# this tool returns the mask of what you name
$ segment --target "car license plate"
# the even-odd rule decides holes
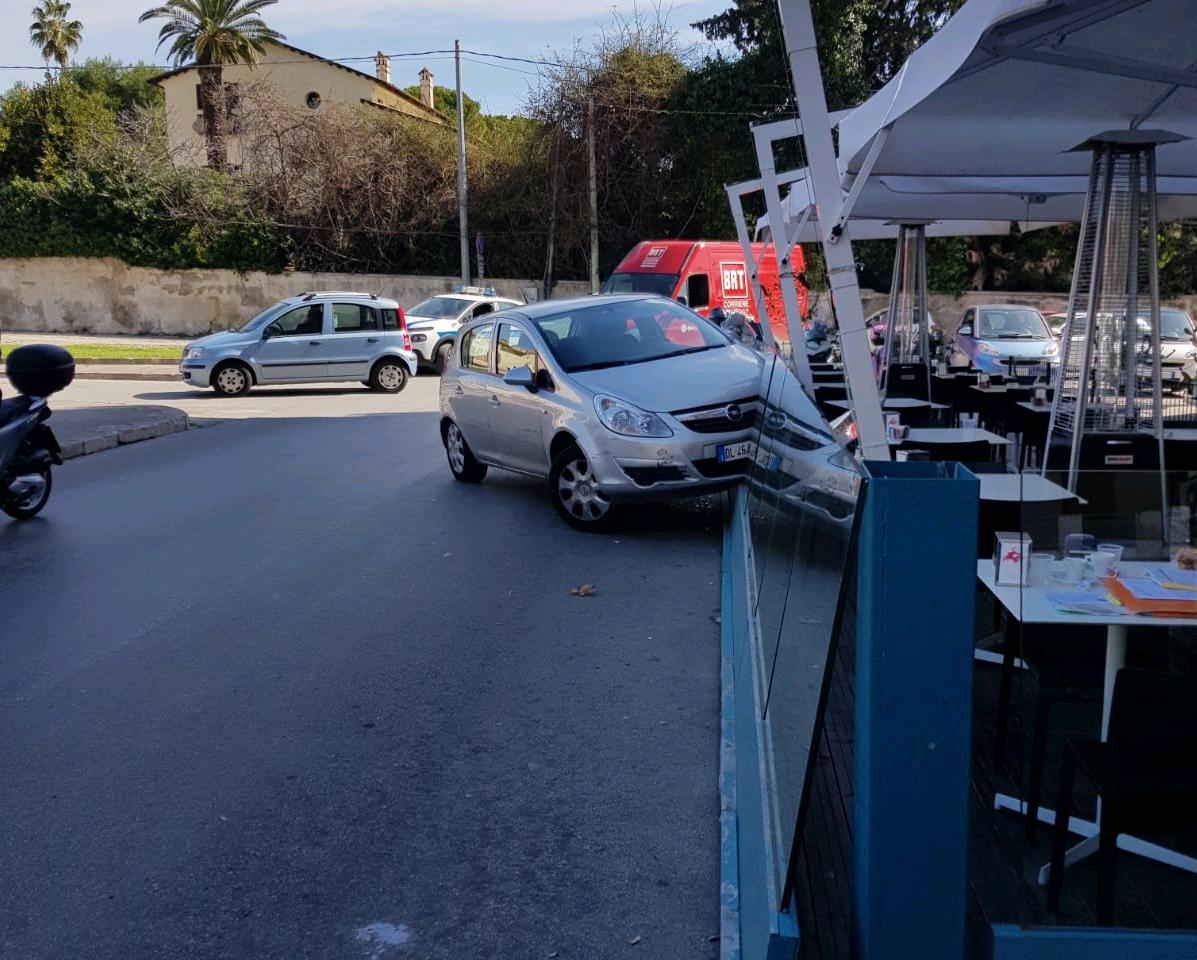
[[[718,445],[716,451],[717,460],[721,463],[747,459],[755,460],[758,452],[757,444],[753,441],[743,441],[736,443]]]

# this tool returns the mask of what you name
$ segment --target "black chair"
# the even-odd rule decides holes
[[[1064,860],[1075,775],[1079,768],[1095,788],[1102,802],[1099,838],[1097,915],[1100,926],[1111,926],[1114,921],[1118,834],[1188,828],[1197,824],[1197,709],[1197,678],[1125,668],[1116,676],[1106,743],[1093,740],[1070,740],[1066,743],[1057,803],[1047,898],[1049,910],[1058,911],[1063,881]]]
[[[923,400],[929,400],[929,366],[923,363],[891,363],[886,372],[884,387],[886,396],[892,398],[907,398]]]

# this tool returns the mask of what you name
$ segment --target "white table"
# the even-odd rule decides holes
[[[982,559],[977,561],[977,577],[1011,615],[1024,624],[1105,625],[1107,629],[1104,673],[1101,739],[1106,741],[1115,677],[1125,664],[1127,630],[1128,626],[1151,627],[1166,627],[1197,624],[1197,619],[1148,617],[1129,613],[1121,615],[1087,615],[1059,611],[1046,599],[1049,592],[1068,592],[1077,589],[1069,586],[1027,587],[995,585],[993,559]],[[1117,848],[1197,874],[1197,859],[1123,833],[1117,839]],[[1069,831],[1085,838],[1066,852],[1064,864],[1069,865],[1098,852],[1098,835],[1101,810],[1099,800],[1097,821],[1088,821],[1075,817],[1070,818]],[[1167,566],[1166,561],[1144,562],[1124,562],[1119,565],[1124,576],[1142,576],[1145,569]],[[999,793],[995,797],[995,808],[1025,814],[1025,802],[1019,798]],[[1055,811],[1040,806],[1038,819],[1054,825]],[[1044,865],[1039,872],[1039,884],[1047,884],[1051,865]]]
[[[1083,501],[1076,494],[1038,474],[1026,473],[1003,473],[987,474],[977,474],[980,485],[979,499],[990,501],[1013,502],[1045,502],[1075,499]]]
[[[897,397],[895,398],[885,398],[882,402],[883,409],[894,410],[925,409],[933,409],[940,410],[947,409],[949,405],[913,398]],[[845,400],[833,400],[828,402],[828,406],[832,406],[846,411],[850,409],[849,403]]]
[[[1010,439],[980,428],[963,428],[953,427],[933,428],[911,428],[905,441],[892,440],[891,445],[903,442],[913,442],[930,445],[951,444],[961,444],[987,442],[993,446],[1007,445],[1011,443]]]

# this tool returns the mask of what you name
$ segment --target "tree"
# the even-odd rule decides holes
[[[223,70],[223,65],[240,63],[255,64],[267,41],[283,39],[283,35],[268,27],[258,13],[278,0],[166,0],[165,4],[144,12],[138,20],[163,19],[167,21],[160,30],[158,47],[171,40],[169,54],[177,66],[192,59],[199,66],[201,107],[204,118],[208,165],[221,171],[227,167],[227,114]]]
[[[83,26],[80,21],[67,19],[72,4],[66,0],[43,0],[42,4],[35,6],[31,12],[34,19],[29,29],[30,42],[38,49],[47,66],[47,79],[50,75],[49,65],[52,60],[58,65],[60,78],[65,71],[71,53],[79,48]]]

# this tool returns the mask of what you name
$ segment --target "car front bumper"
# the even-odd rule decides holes
[[[977,371],[994,374],[1008,374],[1011,359],[1017,367],[1047,364],[1053,371],[1059,362],[1059,355],[1038,357],[1007,357],[982,354],[977,354],[973,359],[972,365]]]
[[[751,430],[715,435],[698,435],[683,429],[670,438],[656,439],[625,438],[614,434],[602,438],[602,448],[596,453],[587,453],[601,490],[613,501],[651,500],[690,496],[730,488],[745,477],[754,462],[750,457],[719,462],[719,448],[755,439]]]
[[[194,361],[180,363],[179,371],[183,381],[189,385],[205,388],[210,386],[211,367],[205,363]]]

